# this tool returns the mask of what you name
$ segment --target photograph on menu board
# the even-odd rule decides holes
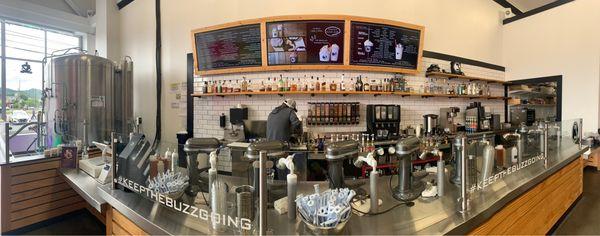
[[[262,65],[260,29],[260,24],[247,25],[217,30],[197,33],[194,34],[197,60],[197,70],[202,71],[216,69],[221,69],[239,67],[258,66]]]
[[[350,64],[357,65],[379,66],[394,67],[406,69],[417,69],[418,62],[421,31],[419,30],[381,24],[357,22],[352,22],[351,27],[351,44],[350,49],[351,51]]]
[[[268,65],[313,64],[343,64],[344,32],[344,21],[322,21],[314,20],[312,21],[297,21],[271,22],[267,23],[267,43]]]

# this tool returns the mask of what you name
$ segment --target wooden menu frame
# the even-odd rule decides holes
[[[338,70],[365,71],[386,72],[408,74],[417,74],[422,63],[423,45],[425,30],[426,29],[422,26],[391,20],[343,15],[292,15],[288,16],[277,16],[238,21],[192,30],[191,34],[194,63],[194,71],[196,75],[211,75],[253,72],[276,71],[303,70]],[[344,33],[343,64],[312,64],[290,65],[268,65],[267,47],[266,24],[269,23],[287,21],[302,21],[304,20],[308,21],[317,20],[323,20],[344,21]],[[390,66],[350,65],[351,27],[351,22],[358,22],[371,23],[411,29],[420,31],[419,49],[416,69],[397,68]],[[206,70],[202,71],[198,70],[195,34],[239,26],[249,25],[252,24],[260,24],[260,32],[261,56],[262,66],[251,66]]]

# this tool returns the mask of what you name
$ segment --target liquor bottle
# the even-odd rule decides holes
[[[292,90],[289,88],[291,88],[290,83],[288,78],[287,76],[284,80],[284,91],[288,91]]]
[[[217,93],[222,93],[223,89],[222,91],[223,87],[221,81],[219,81],[217,87]]]
[[[280,77],[277,83],[278,83],[278,90],[281,91],[285,91],[285,84],[283,79],[281,75],[280,76]]]
[[[321,89],[321,85],[319,81],[319,77],[316,77],[315,87],[315,91],[320,91]]]
[[[272,86],[271,84],[272,88],[272,91],[279,91],[278,83],[276,78],[274,77],[272,80]]]
[[[342,74],[341,79],[340,85],[339,87],[340,91],[346,91],[346,89],[344,81],[344,74]]]
[[[310,86],[309,87],[309,91],[315,91],[315,87],[316,83],[315,84],[314,78],[312,75],[311,78],[309,82]]]
[[[355,90],[358,91],[364,91],[363,84],[361,77],[362,76],[358,76],[355,86]]]
[[[363,87],[363,91],[370,91],[371,89],[371,87],[368,81],[368,79],[369,78],[365,77],[365,81],[366,81]]]
[[[206,94],[208,91],[208,85],[206,81],[205,80],[202,84],[202,86],[201,93]]]
[[[337,89],[337,82],[336,84],[335,80],[332,80],[330,83],[329,87],[330,91],[336,91]]]
[[[305,75],[304,74],[304,78],[302,82],[303,86],[303,91],[308,91],[309,89],[309,83],[311,83],[307,80],[307,76]]]
[[[273,88],[272,87],[271,79],[269,76],[268,79],[266,87],[266,91],[272,91]]]
[[[355,83],[354,78],[351,77],[348,87],[348,91],[355,91],[356,87],[355,89]]]
[[[296,82],[295,83],[295,79],[292,79],[291,84],[290,91],[296,91],[298,90],[298,86]]]
[[[234,85],[232,87],[233,92],[237,93],[241,92],[241,87],[238,80],[236,80]]]
[[[210,92],[211,93],[216,93],[217,91],[217,86],[215,82],[213,81],[211,81]]]
[[[241,91],[243,92],[247,92],[248,90],[248,80],[247,82],[246,77],[243,77],[243,83],[242,81]]]
[[[260,88],[259,86],[259,91],[262,92],[266,91],[266,87],[263,80],[262,82],[261,80]]]
[[[323,75],[322,80],[321,87],[321,91],[327,91],[327,82],[325,78],[325,75]]]

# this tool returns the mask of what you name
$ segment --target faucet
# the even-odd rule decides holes
[[[370,178],[370,213],[378,213],[378,206],[377,183],[378,176],[377,167],[377,162],[374,157],[374,151],[368,153],[366,157],[360,156],[355,160],[354,165],[360,168],[364,162],[368,164],[368,165],[372,167],[369,178]]]
[[[287,176],[287,191],[288,213],[288,219],[296,219],[296,206],[297,184],[297,176],[294,171],[295,171],[295,167],[293,161],[294,155],[290,155],[285,158],[280,158],[277,163],[277,167],[282,170],[287,168],[290,172]]]

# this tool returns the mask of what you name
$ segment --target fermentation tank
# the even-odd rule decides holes
[[[131,131],[132,103],[132,60],[125,59],[121,66],[105,58],[81,53],[64,55],[51,58],[48,64],[48,78],[45,85],[46,91],[45,107],[47,124],[47,145],[52,146],[77,140],[81,140],[89,146],[93,141],[108,142],[112,131],[123,134],[127,134]],[[119,68],[124,68],[125,73]]]

